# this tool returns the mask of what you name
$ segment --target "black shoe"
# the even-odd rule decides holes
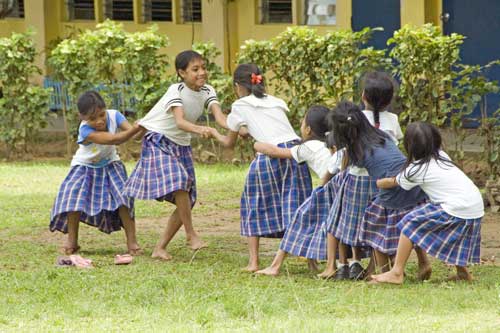
[[[365,274],[364,270],[360,263],[356,262],[349,267],[349,279],[354,280],[359,280],[363,279]]]
[[[349,272],[349,267],[350,266],[346,265],[337,269],[337,270],[334,277],[335,280],[348,280],[350,271]]]

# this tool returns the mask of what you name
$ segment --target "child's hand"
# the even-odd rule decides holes
[[[248,129],[245,127],[240,127],[239,132],[238,130],[238,135],[242,138],[248,138],[250,135]]]
[[[386,178],[378,179],[376,182],[377,187],[381,189],[389,189],[398,186],[398,184],[396,180],[396,177],[388,177],[390,178]]]
[[[273,145],[267,143],[259,142],[255,142],[254,145],[254,150],[259,153],[265,154],[269,154],[270,152],[274,147]]]
[[[200,126],[199,135],[203,138],[210,138],[214,136],[214,130],[218,133],[215,129],[210,127],[204,126]]]

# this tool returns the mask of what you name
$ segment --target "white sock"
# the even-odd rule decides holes
[[[350,260],[349,267],[350,267],[356,263],[361,264],[361,262],[357,260],[352,260],[351,262]]]
[[[338,265],[337,263],[337,269],[342,268],[340,267],[348,266],[348,264],[343,264],[339,263]]]

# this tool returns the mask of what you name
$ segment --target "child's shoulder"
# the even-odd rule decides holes
[[[281,99],[271,95],[266,95],[265,97],[259,98],[253,95],[248,95],[237,100],[231,105],[234,107],[248,106],[255,107],[264,107],[269,108],[274,107],[281,108],[285,110],[288,110],[286,103]]]

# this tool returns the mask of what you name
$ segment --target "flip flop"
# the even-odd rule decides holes
[[[56,260],[56,266],[59,267],[68,267],[73,266],[73,262],[71,260],[68,256],[58,256]]]
[[[125,254],[121,255],[116,255],[114,260],[114,264],[117,265],[126,265],[130,264],[133,260],[133,256],[129,254]]]
[[[79,255],[70,255],[69,257],[75,267],[80,268],[93,268],[92,264],[92,260],[84,258]]]

